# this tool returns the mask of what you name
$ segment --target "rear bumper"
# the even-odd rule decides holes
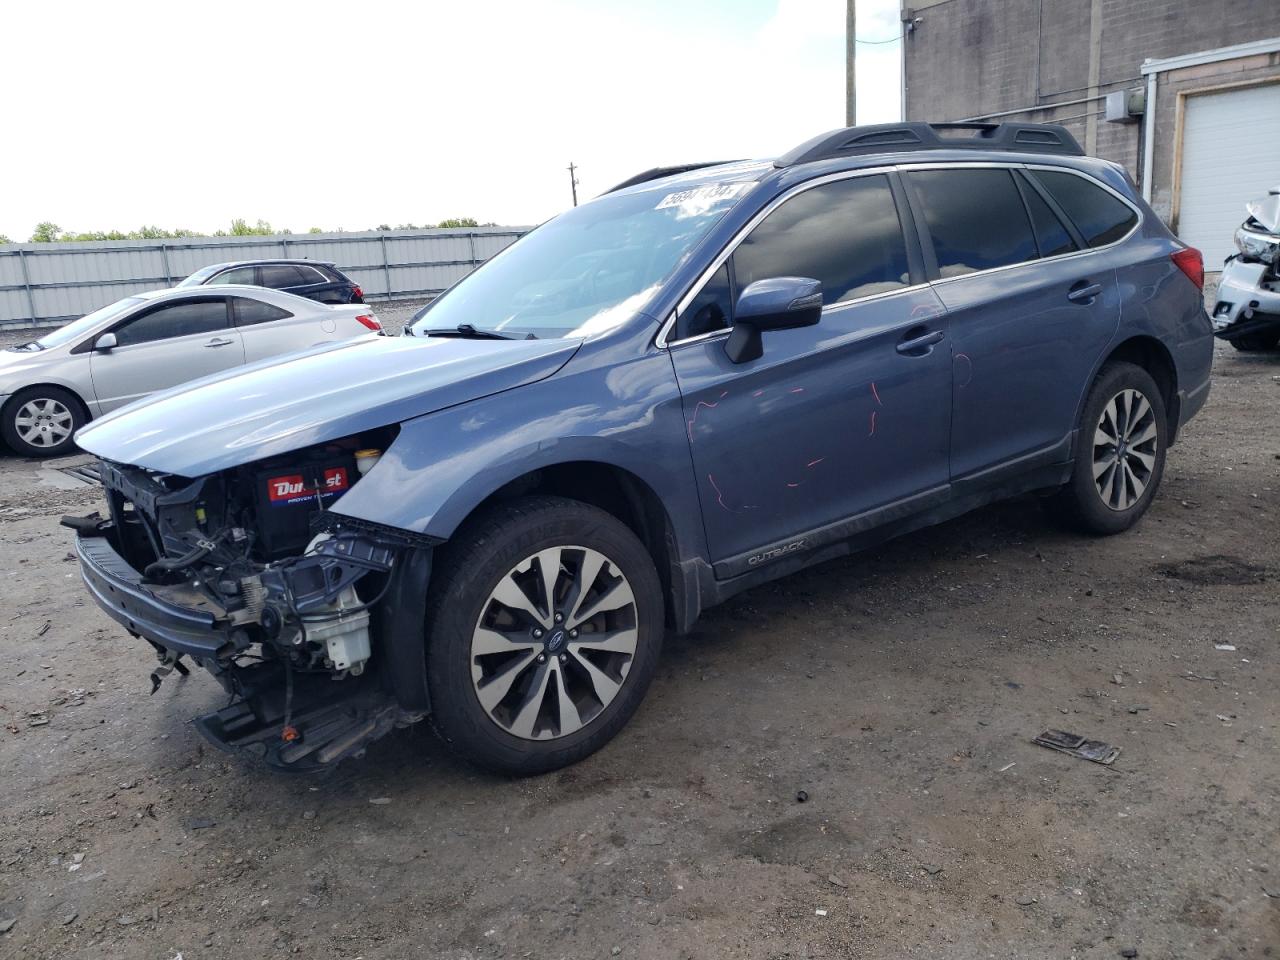
[[[119,555],[106,537],[77,535],[75,548],[86,587],[101,608],[128,631],[176,654],[185,654],[198,661],[213,659],[234,649],[230,626],[213,612],[178,603],[161,596],[143,581],[142,576]]]

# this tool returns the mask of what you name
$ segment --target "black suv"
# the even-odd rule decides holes
[[[357,284],[338,270],[334,263],[297,259],[277,259],[273,260],[239,261],[209,265],[192,274],[176,286],[183,287],[202,285],[244,284],[280,290],[321,302],[334,304],[363,303],[363,292]]]

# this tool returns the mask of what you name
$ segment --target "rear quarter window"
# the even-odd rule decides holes
[[[259,324],[287,318],[293,316],[288,311],[262,301],[244,297],[233,297],[232,301],[235,313],[235,321],[238,326],[246,326]]]
[[[1029,171],[1045,188],[1076,227],[1089,247],[1098,247],[1117,241],[1129,233],[1138,222],[1137,213],[1129,206],[1100,186],[1085,177],[1071,173],[1042,170]]]

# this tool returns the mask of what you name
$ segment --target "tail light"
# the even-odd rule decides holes
[[[363,292],[361,287],[357,285],[353,285],[352,302],[363,302]]]
[[[1202,253],[1198,249],[1191,247],[1186,247],[1174,252],[1171,256],[1173,263],[1195,284],[1198,289],[1203,290],[1204,284],[1204,269]]]
[[[374,315],[358,315],[355,319],[361,324],[368,329],[376,332],[382,330],[382,326],[379,320]]]

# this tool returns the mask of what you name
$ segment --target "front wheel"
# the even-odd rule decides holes
[[[51,386],[29,388],[19,392],[4,406],[0,429],[6,442],[15,453],[31,457],[49,457],[70,454],[74,449],[73,434],[87,420],[78,399],[66,390]]]
[[[1131,363],[1119,362],[1107,365],[1097,376],[1086,400],[1079,425],[1076,454],[1071,480],[1045,504],[1049,511],[1083,532],[1104,535],[1119,533],[1134,525],[1147,510],[1162,479],[1167,444],[1168,424],[1163,396],[1149,372]]]
[[[466,759],[497,772],[525,775],[549,771],[579,761],[608,742],[635,712],[655,672],[663,634],[663,601],[659,579],[646,549],[625,525],[596,507],[561,498],[531,497],[502,504],[466,526],[436,557],[427,613],[427,667],[434,725],[443,738]]]

